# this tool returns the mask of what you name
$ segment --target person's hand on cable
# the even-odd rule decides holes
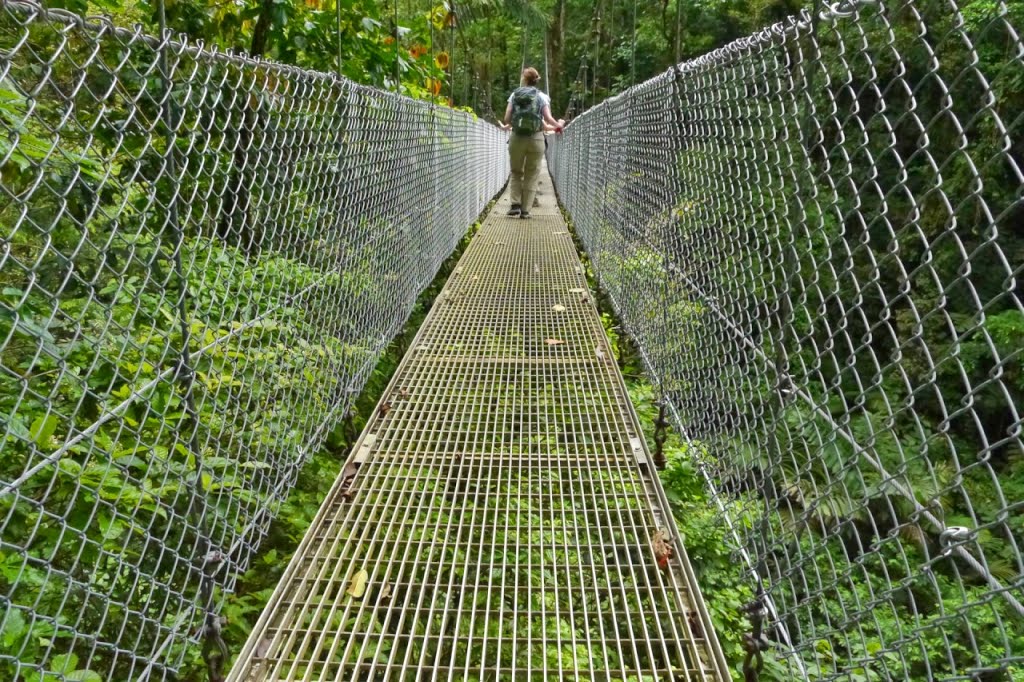
[[[564,126],[564,120],[555,120],[551,114],[549,105],[545,105],[542,110],[542,116],[545,127],[559,134],[561,133]]]

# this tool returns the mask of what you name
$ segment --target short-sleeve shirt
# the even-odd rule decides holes
[[[550,108],[550,100],[549,96],[545,93],[538,90],[538,97],[541,103],[541,111],[546,107]],[[516,91],[514,91],[510,95],[508,99],[508,103],[511,104]],[[525,87],[532,87],[530,86],[522,86]]]

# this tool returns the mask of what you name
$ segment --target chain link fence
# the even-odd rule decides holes
[[[172,679],[190,644],[217,631],[219,595],[246,566],[304,463],[351,406],[390,339],[401,330],[417,298],[508,174],[504,132],[466,115],[357,85],[338,77],[242,58],[29,4],[6,2],[0,8],[0,233],[0,679],[19,681]]]
[[[789,675],[814,679],[1024,679],[1024,447],[1022,443],[1024,312],[1019,282],[1024,268],[1024,43],[1024,4],[974,1],[905,0],[843,3],[780,24],[678,67],[588,111],[548,151],[556,184],[599,277],[642,354],[720,507],[759,592],[766,632]]]

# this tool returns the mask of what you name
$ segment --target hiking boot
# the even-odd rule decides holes
[[[521,208],[520,204],[512,204],[507,214],[507,215],[512,217],[516,217],[520,216],[521,212]]]
[[[530,219],[531,215],[529,211],[522,211],[520,214],[520,218],[523,219]]]

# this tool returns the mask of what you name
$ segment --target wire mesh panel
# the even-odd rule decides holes
[[[1022,442],[1024,315],[1019,282],[1024,264],[1024,180],[1021,170],[1024,111],[1024,5],[906,0],[900,2],[848,3],[783,23],[676,68],[595,108],[573,122],[549,154],[558,189],[620,314],[634,336],[704,471],[760,590],[772,638],[795,674],[824,679],[1020,679],[1024,674],[1024,450]]]
[[[394,378],[228,678],[234,682],[274,680],[718,680],[728,677],[687,559],[679,541],[572,242],[547,183],[543,202],[529,223],[492,214],[467,249]]]
[[[218,589],[232,589],[306,459],[351,405],[385,345],[401,329],[419,293],[508,174],[503,132],[469,117],[353,84],[334,76],[233,57],[27,4],[5,2],[0,10],[0,231],[0,643],[0,680],[91,680],[169,679],[191,641],[217,627]]]

